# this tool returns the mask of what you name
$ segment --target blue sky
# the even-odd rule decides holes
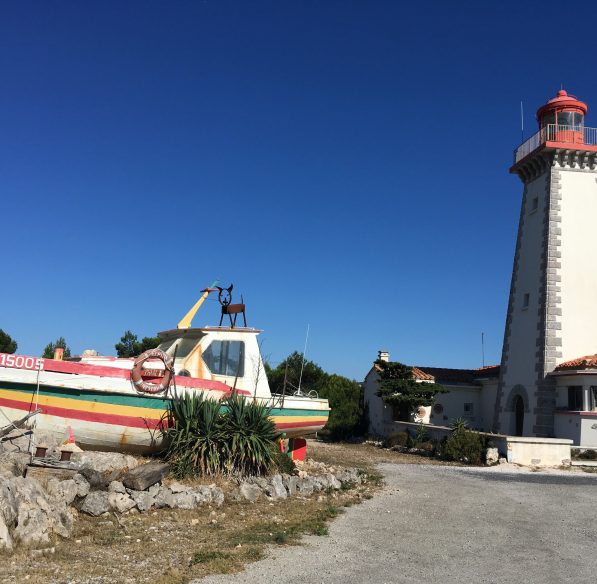
[[[379,348],[388,349],[395,360],[432,366],[472,367],[481,366],[480,332],[486,333],[486,363],[499,362],[521,192],[519,180],[508,173],[513,148],[520,142],[520,100],[524,100],[526,136],[535,128],[534,111],[563,86],[589,103],[588,125],[592,125],[591,105],[597,104],[597,82],[591,62],[596,7],[587,3],[581,16],[565,21],[555,15],[567,10],[558,2],[486,2],[242,1],[185,2],[0,2],[0,191],[2,235],[0,326],[19,342],[19,353],[39,355],[47,342],[64,335],[75,352],[92,347],[108,355],[126,328],[143,337],[174,326],[214,277],[245,295],[249,324],[263,329],[263,352],[275,363],[303,345],[306,326],[310,324],[308,355],[326,369],[362,380]],[[195,325],[217,324],[219,306],[211,299],[196,317]]]

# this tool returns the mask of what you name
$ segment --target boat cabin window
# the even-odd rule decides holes
[[[203,354],[203,360],[213,374],[244,377],[244,342],[240,341],[212,341]]]
[[[197,338],[182,338],[176,348],[176,358],[186,358],[197,345],[199,342]]]
[[[176,352],[176,358],[186,358],[197,345],[200,339],[195,338],[179,338],[177,339],[173,339],[160,344],[159,348],[173,358]]]

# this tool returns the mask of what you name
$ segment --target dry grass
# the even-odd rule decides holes
[[[203,507],[193,511],[161,510],[143,514],[94,518],[81,515],[76,522],[72,539],[52,542],[56,552],[41,556],[20,549],[14,555],[0,554],[0,582],[42,584],[54,583],[85,584],[158,582],[162,584],[181,584],[212,573],[222,573],[240,571],[244,564],[258,560],[267,552],[267,546],[296,545],[303,534],[326,535],[328,521],[343,512],[344,508],[371,497],[379,487],[379,476],[374,473],[373,464],[380,461],[375,448],[364,446],[311,444],[309,453],[315,460],[341,466],[357,466],[370,475],[370,482],[355,489],[315,494],[309,498],[294,497],[281,502],[228,503],[219,509]],[[401,455],[388,453],[392,460]]]
[[[349,466],[357,467],[372,471],[375,464],[381,463],[439,465],[444,466],[448,465],[463,466],[461,464],[415,454],[402,453],[378,447],[372,444],[354,444],[314,442],[309,442],[309,456],[316,460],[330,465]]]

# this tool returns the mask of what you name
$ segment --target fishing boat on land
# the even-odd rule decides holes
[[[257,339],[261,331],[246,326],[244,304],[231,304],[231,288],[225,289],[211,287],[202,291],[202,296],[174,329],[159,333],[161,345],[135,358],[118,358],[85,353],[80,357],[61,360],[0,353],[0,426],[25,420],[24,425],[35,428],[36,435],[49,437],[61,442],[71,433],[82,448],[148,453],[161,449],[163,436],[160,430],[170,401],[173,397],[199,392],[211,399],[220,400],[234,392],[267,406],[278,429],[288,438],[300,437],[322,430],[329,417],[329,402],[314,395],[280,395],[271,393]],[[208,294],[218,292],[222,312],[219,326],[196,328],[191,327],[193,318]],[[239,315],[245,319],[244,326],[235,326]],[[224,318],[229,318],[228,326],[222,326]]]

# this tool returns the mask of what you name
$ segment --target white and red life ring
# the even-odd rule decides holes
[[[136,389],[141,392],[151,394],[157,394],[166,390],[169,386],[174,373],[173,368],[173,358],[159,349],[151,349],[136,357],[134,363],[131,373],[131,380]],[[158,359],[162,361],[164,365],[164,374],[159,383],[150,382],[144,380],[142,375],[143,371],[143,364],[150,359]]]

